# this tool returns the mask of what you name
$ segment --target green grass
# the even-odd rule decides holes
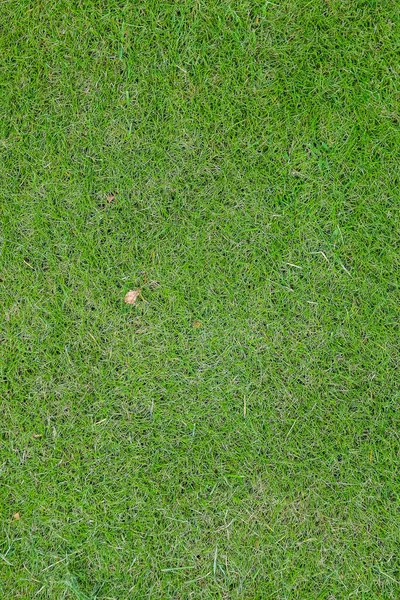
[[[396,599],[400,597],[399,441],[400,123],[399,103],[400,7],[396,0],[252,0],[30,1],[13,0],[0,3],[1,298],[0,595],[3,599],[162,600]],[[141,286],[143,296],[134,307],[123,304],[125,291]]]

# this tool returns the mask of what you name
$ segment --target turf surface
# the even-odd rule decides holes
[[[400,597],[399,524],[399,230],[400,137],[399,124],[400,6],[396,0],[168,1],[10,1],[0,5],[1,305],[0,598],[97,599],[395,599]],[[123,304],[126,291],[140,287],[143,293],[134,306]]]

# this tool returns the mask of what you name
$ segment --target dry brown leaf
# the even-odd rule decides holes
[[[109,204],[112,203],[115,198],[115,194],[114,194],[111,193],[107,195],[107,201]]]
[[[21,513],[17,512],[13,514],[13,520],[19,520],[20,518],[20,514]]]
[[[193,323],[193,327],[196,328],[202,327],[201,326],[201,322],[197,320],[196,319]]]
[[[127,292],[124,299],[125,303],[130,304],[135,304],[138,298],[141,294],[141,290],[139,289],[135,289],[137,290],[131,290]]]

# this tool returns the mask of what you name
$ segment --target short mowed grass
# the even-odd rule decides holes
[[[158,599],[284,600],[395,599],[400,598],[399,433],[400,132],[399,127],[400,6],[396,0],[242,0],[40,1],[10,0],[0,4],[1,299],[0,598],[91,600]],[[141,288],[142,294],[134,306],[123,303],[126,291]]]

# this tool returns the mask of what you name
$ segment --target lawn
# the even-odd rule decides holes
[[[0,213],[1,217],[0,294],[1,305],[0,390],[0,597],[5,599],[126,600],[285,600],[398,599],[400,595],[399,337],[400,301],[400,6],[397,0],[137,0],[127,1],[7,0],[0,3]],[[123,302],[127,291],[142,290],[134,305]]]

